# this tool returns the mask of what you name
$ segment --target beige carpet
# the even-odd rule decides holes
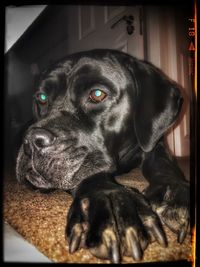
[[[66,221],[66,216],[72,200],[71,196],[67,193],[59,190],[54,191],[48,194],[45,194],[38,191],[32,190],[24,185],[18,184],[16,180],[12,177],[6,177],[4,185],[4,203],[3,207],[4,219],[9,224],[27,240],[35,246],[45,255],[54,262],[65,263],[107,263],[110,261],[98,259],[91,255],[89,251],[82,249],[73,254],[69,254],[68,249],[68,245],[65,240],[64,236]],[[178,244],[176,240],[176,236],[166,228],[165,228],[168,239],[168,248],[163,248],[155,242],[149,245],[146,251],[145,249],[143,262],[172,261],[177,260],[190,259],[192,253],[190,236],[188,235],[186,239],[182,245]],[[124,257],[123,262],[126,263],[134,263],[134,260],[128,257]],[[124,179],[131,178],[135,175],[133,171],[124,178]],[[143,188],[144,184],[138,184],[138,188]]]

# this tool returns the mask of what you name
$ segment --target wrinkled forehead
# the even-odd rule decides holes
[[[128,82],[127,75],[127,74],[124,68],[114,57],[110,58],[111,57],[105,57],[102,59],[96,59],[88,57],[83,57],[78,60],[78,61],[76,65],[72,68],[71,74],[69,78],[73,77],[77,78],[84,77],[88,79],[106,79],[111,82],[115,84],[116,87],[120,87],[121,89],[126,88]]]

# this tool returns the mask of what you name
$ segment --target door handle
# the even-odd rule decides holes
[[[133,34],[133,33],[135,29],[134,25],[133,27],[134,16],[132,15],[125,15],[119,19],[113,24],[111,25],[111,29],[115,28],[117,24],[121,22],[121,21],[125,21],[127,25],[126,30],[127,28],[127,32],[129,35]]]

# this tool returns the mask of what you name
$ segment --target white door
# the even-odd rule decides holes
[[[139,6],[92,6],[85,5],[81,6],[69,6],[68,11],[68,21],[67,30],[69,37],[67,41],[68,52],[71,53],[83,50],[87,50],[97,48],[106,48],[117,49],[131,54],[141,59],[145,58],[144,57],[144,43],[142,23],[142,8]],[[119,20],[125,16],[128,17],[133,15],[132,25],[134,29],[133,33],[129,35],[127,31],[127,27],[128,23],[124,20],[126,19]],[[116,23],[114,27],[111,26]],[[117,23],[115,22],[120,21]]]

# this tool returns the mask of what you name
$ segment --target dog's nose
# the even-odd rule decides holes
[[[47,130],[43,129],[35,129],[32,133],[32,141],[35,145],[36,147],[41,148],[48,147],[52,145],[55,139],[55,137],[52,133]]]
[[[30,144],[37,148],[43,148],[48,147],[52,145],[55,139],[55,136],[49,131],[45,129],[40,128],[36,128],[31,130],[25,139],[24,144],[25,149],[29,155],[30,151]]]

